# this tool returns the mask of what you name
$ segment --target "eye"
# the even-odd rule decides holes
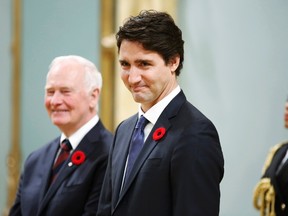
[[[69,89],[62,89],[61,92],[63,94],[68,94],[72,91]]]
[[[123,68],[128,68],[130,65],[128,62],[124,61],[120,61],[120,66]]]
[[[147,67],[151,65],[149,62],[145,61],[140,61],[139,63],[139,67]]]
[[[47,89],[49,90],[46,90],[46,95],[49,96],[53,96],[55,92],[55,91],[51,89]]]
[[[120,65],[123,70],[129,70],[130,66],[130,64],[128,62],[124,61],[120,61]]]

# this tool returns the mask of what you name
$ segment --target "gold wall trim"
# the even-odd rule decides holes
[[[20,141],[20,116],[21,102],[20,98],[21,86],[21,29],[21,8],[22,10],[21,0],[12,0],[12,42],[11,46],[12,58],[12,76],[11,91],[12,95],[11,118],[11,144],[9,152],[7,158],[7,172],[8,170],[7,179],[7,195],[6,206],[3,212],[4,216],[8,215],[9,210],[14,201],[18,186],[18,182],[20,173],[21,156]]]
[[[115,70],[114,65],[115,54],[114,31],[114,0],[101,0],[101,59],[100,70],[102,74],[103,80],[103,86],[101,95],[100,112],[101,118],[105,126],[113,133],[115,125],[114,120],[114,72]]]

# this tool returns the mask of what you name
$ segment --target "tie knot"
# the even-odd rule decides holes
[[[146,126],[149,121],[148,121],[142,114],[138,120],[137,124],[136,124],[135,128],[141,128],[139,129],[143,130],[145,126]]]
[[[69,151],[73,148],[72,147],[69,140],[68,139],[64,139],[61,144],[61,149],[63,149],[65,151]]]

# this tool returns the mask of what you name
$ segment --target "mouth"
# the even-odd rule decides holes
[[[132,92],[137,92],[135,93],[139,92],[144,91],[142,90],[146,87],[144,86],[132,86],[131,88]]]
[[[52,113],[64,113],[68,112],[68,110],[52,110]]]

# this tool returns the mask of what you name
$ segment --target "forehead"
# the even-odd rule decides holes
[[[47,76],[46,83],[46,88],[51,86],[55,87],[59,86],[60,87],[66,86],[64,87],[71,87],[79,85],[83,79],[84,75],[84,70],[82,66],[78,64],[74,64],[68,63],[70,64],[62,64],[53,66],[50,70]]]
[[[162,58],[156,51],[148,50],[143,47],[141,43],[130,41],[124,40],[121,44],[119,51],[119,60],[134,61],[144,60],[148,60],[152,61],[159,58]]]

